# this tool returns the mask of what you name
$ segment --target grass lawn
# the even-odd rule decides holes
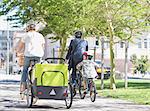
[[[110,90],[109,87],[109,82],[111,81],[107,80],[104,80],[104,90],[100,90],[100,86],[101,80],[97,80],[95,81],[98,92],[100,96],[109,97],[122,99],[132,101],[139,104],[146,104],[150,105],[150,80],[128,80],[128,89],[125,89],[124,86],[124,80],[116,80],[116,85],[117,89],[115,90]]]

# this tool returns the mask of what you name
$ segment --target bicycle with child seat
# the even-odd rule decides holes
[[[82,71],[81,70],[79,71],[81,76],[79,86],[79,94],[81,99],[84,99],[86,95],[86,93],[87,95],[89,91],[90,95],[90,98],[93,103],[95,101],[97,92],[96,91],[96,86],[93,80],[93,78],[87,78],[86,83],[86,90],[84,87],[84,81],[82,75]]]
[[[27,80],[27,89],[26,93],[27,103],[27,107],[32,107],[32,105],[34,101],[34,99],[50,99],[61,100],[65,100],[65,104],[67,109],[68,109],[71,107],[73,98],[72,91],[72,87],[70,83],[67,78],[68,78],[68,67],[67,65],[63,63],[59,64],[52,63],[47,61],[51,59],[64,60],[63,58],[48,58],[44,60],[48,62],[47,63],[38,63],[38,64],[34,62],[34,63],[29,71],[29,76]],[[53,84],[52,82],[53,80]]]

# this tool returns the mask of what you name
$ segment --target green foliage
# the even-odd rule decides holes
[[[43,30],[49,30],[50,32],[54,32],[59,35],[60,35],[65,32],[65,35],[71,34],[72,30],[79,29],[85,31],[87,35],[104,35],[109,38],[108,23],[108,19],[110,19],[113,24],[113,28],[114,34],[115,37],[119,37],[122,39],[126,39],[130,38],[133,34],[134,33],[139,31],[139,28],[143,28],[144,25],[145,27],[145,23],[148,23],[149,19],[149,1],[145,0],[111,0],[81,0],[83,1],[77,0],[3,0],[0,4],[1,15],[6,14],[10,12],[15,9],[16,13],[12,16],[11,15],[12,20],[17,19],[19,19],[22,24],[26,23],[27,22],[32,19],[33,20],[43,20],[47,23],[47,27]],[[108,6],[106,9],[106,2]],[[43,31],[45,33],[47,34],[47,31]]]
[[[141,56],[141,57],[139,60],[135,54],[130,57],[130,61],[133,63],[134,67],[134,73],[136,73],[138,71],[143,74],[144,72],[145,74],[147,70],[148,72],[149,66],[148,61],[148,57],[146,56]]]
[[[142,73],[146,73],[146,72],[148,69],[148,57],[146,56],[141,56],[141,57],[138,61],[138,65],[137,70],[141,72]]]
[[[130,57],[130,61],[134,64],[138,63],[137,62],[137,58],[136,54],[134,54]]]

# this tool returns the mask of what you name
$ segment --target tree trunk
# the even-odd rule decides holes
[[[113,28],[111,20],[108,20],[109,25],[108,25],[110,40],[110,57],[111,69],[110,82],[110,88],[114,90],[116,89],[115,80],[115,65],[114,61],[115,63],[114,50],[114,39],[113,32]]]
[[[110,58],[111,68],[110,83],[110,88],[114,90],[116,89],[115,80],[115,66],[114,59],[115,61],[114,52],[114,35],[112,21],[111,12],[108,8],[108,4],[106,1],[105,4],[107,13],[107,17],[106,20],[107,18],[108,28],[110,40]]]
[[[62,35],[62,38],[60,40],[60,53],[59,57],[61,58],[65,58],[65,52],[67,40],[67,37],[63,37]]]

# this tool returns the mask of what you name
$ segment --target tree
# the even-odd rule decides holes
[[[111,71],[110,84],[110,88],[114,89],[116,88],[115,83],[115,76],[114,49],[114,44],[118,41],[114,41],[118,38],[121,40],[124,40],[131,41],[134,36],[144,28],[146,23],[148,23],[149,19],[149,1],[145,0],[140,0],[142,1],[136,0],[92,0],[92,7],[87,15],[89,15],[90,18],[88,19],[92,22],[89,23],[92,23],[90,27],[88,27],[89,29],[90,30],[98,35],[107,37],[109,39],[110,45],[110,55]]]
[[[146,72],[147,70],[148,72],[148,57],[146,56],[142,56],[140,57],[142,58],[138,59],[138,66],[137,70],[141,72],[141,74],[145,74]]]
[[[135,54],[131,56],[130,59],[130,60],[134,66],[134,72],[136,73],[138,70],[141,74],[145,74],[146,72],[147,71],[148,71],[149,66],[148,61],[148,57],[143,55],[139,58],[137,58],[137,56]]]

